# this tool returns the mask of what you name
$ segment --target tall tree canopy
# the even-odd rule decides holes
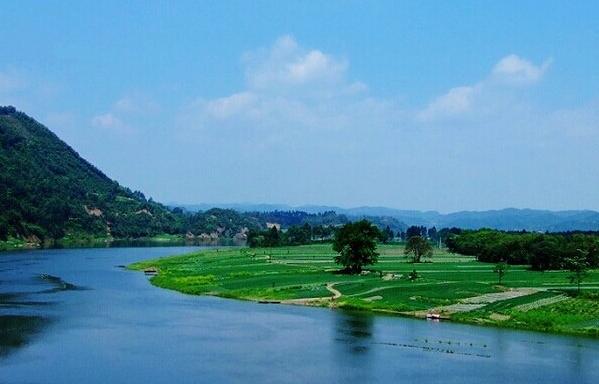
[[[413,236],[408,239],[404,252],[407,255],[411,255],[413,262],[417,263],[421,262],[422,257],[432,257],[432,246],[427,240],[420,236]]]
[[[362,271],[363,266],[373,264],[378,261],[378,254],[376,250],[377,245],[376,241],[380,234],[379,230],[367,220],[363,220],[346,224],[336,232],[333,243],[333,248],[338,254],[335,258],[336,263],[343,265],[345,272],[354,274]]]

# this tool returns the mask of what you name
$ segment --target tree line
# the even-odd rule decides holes
[[[273,225],[269,228],[265,229],[251,229],[248,234],[247,241],[249,247],[272,247],[302,245],[325,241],[333,241],[341,230],[351,227],[352,222],[348,222],[343,225],[312,225],[305,223],[302,225],[294,225],[282,230],[277,226]],[[382,229],[366,220],[360,220],[354,222],[367,222],[372,228],[371,233],[376,242],[387,243],[394,239],[394,233],[388,226]]]
[[[581,253],[585,255],[585,261],[590,268],[599,267],[599,234],[590,232],[584,233],[541,233],[519,232],[508,232],[486,229],[480,230],[466,230],[460,231],[447,238],[446,245],[450,252],[459,253],[464,255],[475,256],[479,261],[496,263],[503,262],[510,264],[529,264],[532,269],[541,271],[550,270],[568,269],[571,265],[571,260],[579,259]]]

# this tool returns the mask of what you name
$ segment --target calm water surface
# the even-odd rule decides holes
[[[195,248],[130,248],[43,250],[0,254],[0,383],[377,383],[599,383],[599,341],[588,339],[360,314],[328,309],[259,304],[214,298],[189,296],[153,287],[143,274],[128,271],[118,267],[138,260],[187,252]]]

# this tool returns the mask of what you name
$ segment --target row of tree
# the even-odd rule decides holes
[[[510,264],[529,264],[533,270],[547,270],[568,269],[572,259],[579,258],[579,254],[584,254],[585,262],[592,268],[599,267],[599,236],[595,234],[569,233],[552,234],[548,233],[510,232],[485,229],[481,230],[464,230],[447,238],[446,243],[449,251],[466,255],[475,256],[479,261],[496,263],[503,262]]]
[[[303,245],[315,242],[330,240],[334,238],[338,237],[339,233],[349,228],[353,228],[350,222],[342,226],[328,225],[311,225],[307,223],[300,225],[295,225],[290,227],[285,230],[279,230],[277,226],[273,226],[265,230],[256,229],[255,227],[249,231],[247,240],[250,247],[273,247],[293,245]],[[367,222],[369,226],[369,233],[373,236],[375,241],[386,243],[392,241],[394,237],[393,232],[388,226],[381,230],[375,225],[366,220],[362,220],[355,223]]]
[[[410,226],[404,231],[399,231],[397,234],[397,238],[402,241],[407,241],[411,238],[417,236],[428,240],[436,244],[441,243],[445,243],[447,238],[454,234],[459,234],[461,231],[461,229],[453,227],[449,228],[443,228],[438,230],[435,226],[431,227],[421,226]]]
[[[252,247],[273,247],[293,245],[300,245],[309,244],[316,241],[328,240],[332,238],[337,228],[333,226],[316,225],[312,226],[307,224],[292,226],[285,231],[279,230],[277,226],[272,226],[265,230],[255,229],[251,229],[248,234],[247,239],[248,246]]]
[[[333,242],[333,250],[338,253],[335,257],[335,263],[343,265],[343,272],[352,274],[361,272],[364,266],[371,265],[378,261],[377,242],[381,240],[383,232],[366,220],[359,221],[347,224],[337,230]],[[411,257],[412,262],[417,263],[421,262],[423,257],[431,257],[433,249],[429,241],[420,235],[415,234],[407,240],[404,252],[407,256]]]

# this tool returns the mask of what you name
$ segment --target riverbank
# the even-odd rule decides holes
[[[29,241],[11,237],[4,241],[0,241],[0,251],[30,250],[35,249],[58,248],[90,248],[113,247],[136,246],[177,246],[200,245],[243,245],[233,239],[220,239],[212,241],[203,241],[196,239],[189,239],[182,235],[177,235],[163,234],[150,237],[132,238],[97,237],[91,236],[71,236],[60,239],[43,242],[34,240]]]
[[[305,246],[257,249],[217,249],[132,264],[130,268],[136,270],[154,269],[159,273],[150,280],[156,286],[195,295],[209,295],[262,302],[337,307],[425,318],[432,315],[448,320],[485,325],[558,333],[592,336],[599,337],[599,271],[591,271],[583,285],[582,294],[576,295],[565,271],[536,272],[528,270],[525,266],[512,266],[499,286],[491,264],[481,263],[471,258],[437,250],[430,262],[418,264],[409,263],[403,254],[403,247],[398,245],[382,245],[379,250],[381,254],[378,263],[362,275],[352,276],[335,273],[338,268],[333,262],[334,253],[327,244]],[[407,277],[415,269],[419,277],[413,281]]]

